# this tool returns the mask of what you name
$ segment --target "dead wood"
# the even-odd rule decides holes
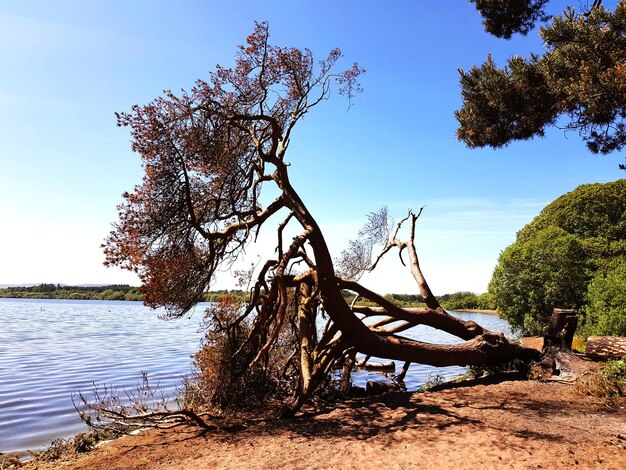
[[[395,369],[395,364],[393,361],[381,362],[374,362],[361,360],[357,360],[355,366],[359,368],[367,370],[378,371],[393,372]]]
[[[591,336],[587,339],[586,348],[586,355],[591,358],[598,359],[618,359],[626,357],[626,337],[604,336]]]

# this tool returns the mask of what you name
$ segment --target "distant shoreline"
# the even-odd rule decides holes
[[[486,314],[499,315],[498,314],[497,310],[483,309],[447,309],[450,311],[460,312],[481,313]]]
[[[144,299],[130,299],[118,298],[112,299],[90,298],[78,298],[64,297],[44,296],[40,296],[20,295],[20,293],[9,296],[2,292],[0,292],[0,299],[19,299],[42,300],[82,300],[105,301],[141,301]],[[458,309],[444,309],[448,311],[458,312],[479,313],[496,315],[498,314],[497,310],[485,309],[477,309],[462,308]],[[402,307],[405,308],[421,308],[419,307]]]
[[[139,287],[127,285],[81,286],[66,286],[50,284],[41,284],[41,285],[24,288],[12,287],[0,289],[0,298],[43,300],[81,300],[104,301],[143,301],[144,297]],[[217,290],[208,292],[204,296],[203,302],[218,302],[223,295],[227,294],[237,296],[243,300],[247,297],[248,293],[241,290]],[[406,300],[398,297],[410,297],[404,294],[388,294],[399,307],[412,309],[425,307],[424,303],[418,300]],[[444,309],[451,311],[497,315],[497,311],[489,309],[455,308],[446,308],[447,298],[456,294],[445,294],[440,301]],[[376,306],[376,304],[368,302],[358,303],[367,306]],[[448,304],[457,305],[464,303],[457,300]],[[467,302],[476,306],[475,302]],[[346,298],[349,304],[350,297]]]

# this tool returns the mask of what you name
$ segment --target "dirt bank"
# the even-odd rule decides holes
[[[248,469],[389,468],[396,469],[421,468],[431,469],[500,468],[597,468],[626,469],[626,400],[622,399],[610,411],[601,400],[576,395],[570,386],[554,383],[506,381],[501,383],[460,387],[435,392],[390,394],[382,398],[355,400],[312,411],[295,419],[255,423],[238,432],[214,432],[203,434],[194,429],[155,431],[116,440],[97,449],[78,461],[62,464],[30,466],[38,468],[105,469],[200,469],[227,468]]]

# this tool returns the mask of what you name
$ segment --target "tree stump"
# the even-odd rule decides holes
[[[587,341],[586,352],[586,356],[596,359],[610,359],[615,358],[617,359],[626,357],[626,337],[602,336],[590,336]]]
[[[571,309],[560,309],[554,308],[547,332],[544,337],[543,351],[555,345],[559,349],[563,349],[567,350],[571,349],[574,335],[578,321],[578,317],[575,310]]]
[[[558,309],[554,308],[552,316],[547,331],[544,337],[543,352],[543,356],[540,365],[544,370],[546,374],[557,376],[562,379],[566,379],[572,381],[586,371],[594,367],[592,361],[574,353],[571,348],[575,331],[577,326],[578,320],[575,310],[567,309]]]

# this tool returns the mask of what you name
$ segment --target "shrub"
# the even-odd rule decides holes
[[[286,351],[292,351],[294,347],[283,347],[288,343],[293,343],[296,337],[280,337],[269,353],[254,366],[249,366],[262,346],[254,340],[249,340],[249,334],[254,326],[246,320],[237,321],[243,307],[239,295],[226,294],[206,310],[205,319],[206,334],[199,351],[194,355],[195,377],[186,383],[183,400],[186,407],[198,409],[209,408],[251,408],[274,398],[283,397],[287,392],[285,385],[284,376],[288,368],[289,357],[286,357]]]
[[[626,336],[626,263],[623,263],[616,268],[607,272],[602,272],[596,275],[588,286],[587,295],[587,304],[584,311],[586,317],[583,329],[584,334],[588,336],[595,335]]]
[[[620,396],[626,396],[626,358],[619,360],[611,360],[607,362],[602,370],[598,371],[589,372],[580,376],[576,382],[576,391],[581,394],[594,396],[604,398],[614,398]]]
[[[535,335],[543,333],[543,328],[548,324],[553,308],[580,308],[583,302],[588,279],[585,273],[585,255],[581,242],[574,236],[557,227],[549,227],[536,233],[533,238],[515,243],[502,252],[488,289],[495,297],[498,310],[502,315],[515,329],[525,331]]]
[[[442,297],[441,301],[444,308],[452,310],[473,309],[477,308],[478,304],[477,297],[474,293],[465,291],[460,291]]]
[[[484,310],[496,310],[496,302],[493,294],[487,292],[478,296],[477,301],[477,308]]]

